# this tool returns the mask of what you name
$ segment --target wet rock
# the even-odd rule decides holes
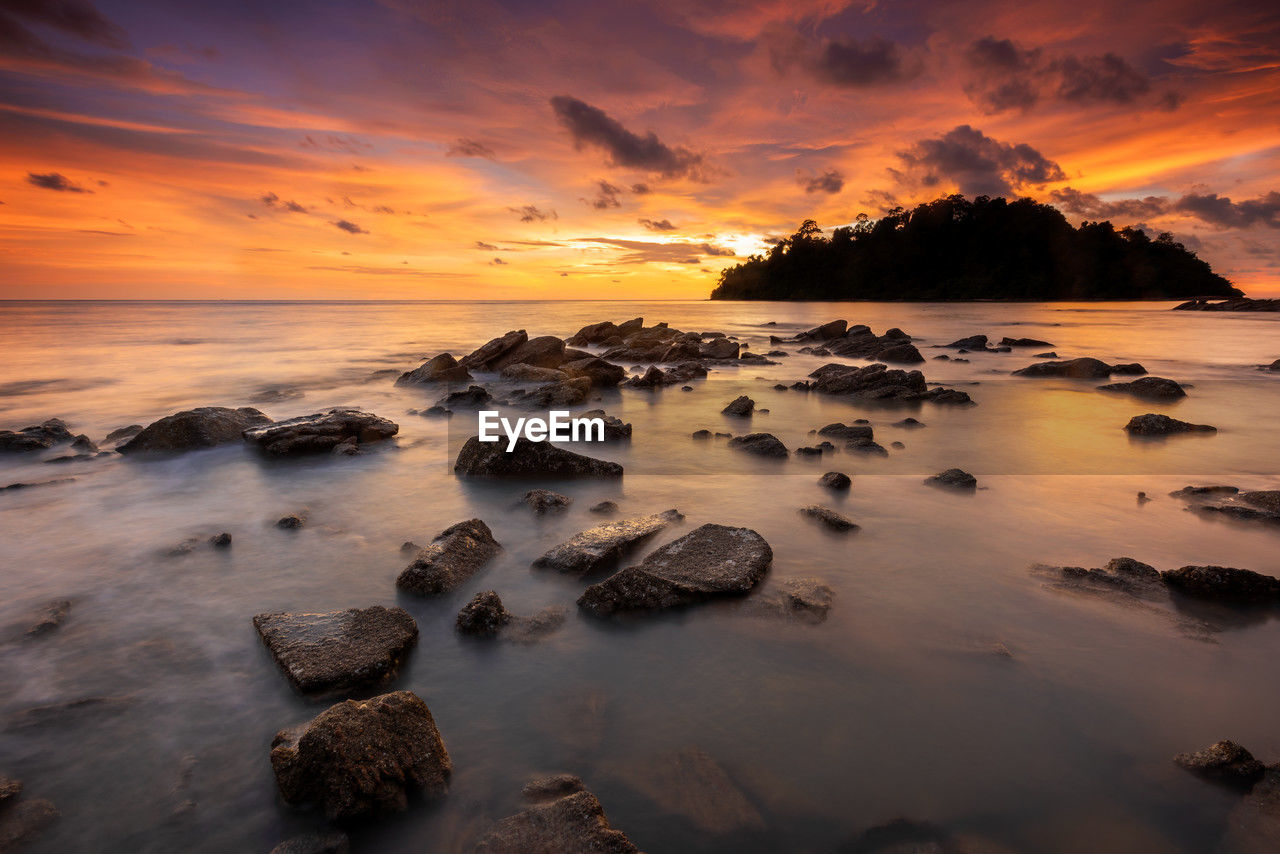
[[[521,793],[524,798],[533,802],[540,802],[556,799],[585,790],[585,785],[579,777],[569,774],[558,774],[543,777],[533,778],[522,787]]]
[[[910,336],[898,329],[890,329],[882,336],[876,336],[867,325],[857,325],[848,328],[844,334],[837,339],[829,341],[821,353],[815,350],[813,355],[827,355],[828,353],[851,358],[873,359],[884,362],[909,364],[923,362],[924,359],[912,343]]]
[[[1017,338],[1003,337],[1000,342],[1000,346],[1009,347],[1050,347],[1055,346],[1048,342],[1029,338]]]
[[[243,431],[245,440],[269,455],[290,456],[332,452],[339,444],[354,442],[361,445],[388,439],[398,433],[398,425],[386,419],[358,409],[336,408],[322,412],[288,419],[259,427],[252,427]]]
[[[834,590],[817,578],[805,577],[788,579],[773,587],[762,591],[747,601],[748,610],[757,614],[791,619],[814,625],[824,622],[834,601]]]
[[[35,487],[67,483],[75,482],[77,478],[71,477],[58,478],[45,481],[31,482],[17,482],[8,484],[4,486],[0,486],[0,491],[20,490]]]
[[[868,438],[849,440],[845,445],[845,449],[850,452],[868,455],[888,457],[888,452],[883,446]]]
[[[589,512],[601,514],[610,514],[615,513],[619,509],[617,504],[612,501],[606,500],[598,503],[589,508]]]
[[[0,801],[0,852],[10,852],[34,839],[59,817],[59,812],[51,801],[43,799],[25,799],[13,801]]]
[[[515,448],[508,454],[505,442],[481,443],[478,437],[470,437],[459,453],[453,470],[460,476],[553,477],[566,478],[589,477],[617,478],[623,476],[623,467],[617,463],[600,460],[557,447],[548,442],[535,442],[523,437],[518,438]]]
[[[281,795],[287,803],[316,802],[331,821],[405,810],[411,792],[417,790],[435,799],[445,794],[453,766],[427,705],[410,691],[397,691],[362,701],[347,700],[331,707],[304,725],[279,732],[271,744],[271,761]]]
[[[1037,363],[1012,372],[1014,376],[1033,377],[1103,378],[1109,377],[1115,370],[1111,365],[1094,358],[1085,357],[1064,361],[1050,361]]]
[[[1133,417],[1124,428],[1130,435],[1141,436],[1165,436],[1193,432],[1216,433],[1216,428],[1209,425],[1200,425],[1178,420],[1162,414],[1146,414]]]
[[[491,405],[494,401],[493,397],[484,387],[477,385],[470,385],[467,389],[452,392],[441,398],[432,408],[452,411],[454,409],[478,409]]]
[[[1100,386],[1098,390],[1119,393],[1125,393],[1139,398],[1151,400],[1174,400],[1187,396],[1183,388],[1177,381],[1159,377],[1149,376],[1130,382],[1116,383]]]
[[[924,358],[913,344],[905,343],[883,349],[873,355],[875,359],[892,364],[916,364],[924,362]]]
[[[134,424],[111,431],[104,439],[104,443],[113,443],[122,441],[131,438],[139,433],[144,429],[143,425],[138,424]]]
[[[731,438],[728,443],[729,447],[757,455],[775,458],[786,458],[789,452],[783,443],[770,433],[751,433]]]
[[[844,472],[826,472],[818,481],[819,485],[836,490],[847,490],[851,488],[851,478]]]
[[[561,510],[566,508],[572,503],[572,499],[567,496],[546,489],[535,489],[526,492],[522,499],[535,513],[541,514],[551,510]]]
[[[984,334],[979,334],[956,340],[944,346],[955,349],[974,350],[982,351],[987,349],[988,341],[988,337]]]
[[[913,417],[908,417],[898,422],[895,422],[892,426],[901,428],[910,429],[920,428],[928,426]]]
[[[628,781],[666,814],[683,817],[704,833],[725,834],[764,828],[765,823],[761,815],[721,765],[705,751],[695,746],[652,757],[636,764],[627,774]]]
[[[639,849],[620,831],[612,828],[598,799],[588,791],[578,791],[560,798],[533,805],[521,812],[500,820],[480,840],[475,849],[478,854],[560,854],[564,852],[592,852],[596,854],[639,854]]]
[[[1273,513],[1280,513],[1280,490],[1270,490],[1266,491],[1252,491],[1240,493],[1239,497],[1243,501]]]
[[[919,370],[908,371],[893,369],[879,363],[861,367],[830,363],[812,372],[810,388],[817,391],[868,400],[927,401],[951,404],[965,404],[973,402],[966,392],[938,387],[930,389],[923,374]]]
[[[750,417],[754,409],[755,403],[750,397],[743,395],[731,402],[722,409],[722,414],[741,417]]]
[[[923,482],[929,485],[961,491],[974,491],[977,487],[977,481],[974,476],[958,468],[952,468],[927,479]]]
[[[158,451],[173,452],[200,449],[241,440],[245,430],[273,423],[271,419],[257,409],[246,407],[235,409],[220,407],[203,407],[176,413],[153,422],[117,449],[123,454]]]
[[[615,441],[630,440],[632,436],[632,425],[624,422],[619,418],[607,414],[604,410],[594,409],[582,413],[580,417],[601,419],[604,423],[603,440],[608,441]],[[593,437],[596,432],[592,431]]]
[[[1034,355],[1035,358],[1050,359],[1057,359],[1059,358],[1057,353],[1053,351],[1049,351],[1047,352],[1039,353]]]
[[[1088,569],[1074,566],[1066,566],[1048,569],[1056,569],[1064,579],[1133,592],[1151,588],[1160,584],[1162,580],[1160,572],[1153,567],[1129,557],[1119,557],[1109,561],[1105,567]]]
[[[1131,363],[1127,364],[1121,364],[1115,365],[1112,369],[1112,374],[1123,375],[1141,375],[1147,373],[1145,367],[1137,363]]]
[[[567,608],[561,604],[543,609],[532,616],[526,617],[513,615],[502,633],[504,639],[524,644],[531,644],[562,627],[567,617]]]
[[[529,340],[527,334],[524,330],[516,330],[491,340],[476,350],[459,360],[458,364],[465,369],[471,369],[483,371],[496,370],[501,366],[494,367],[497,361],[525,343]]]
[[[847,322],[843,320],[834,320],[797,335],[795,340],[799,341],[804,340],[825,341],[840,337],[845,334],[848,328]]]
[[[232,535],[228,532],[221,532],[210,537],[209,542],[213,547],[221,549],[228,548],[232,545]]]
[[[305,526],[307,515],[305,512],[287,514],[276,521],[275,526],[280,529],[289,530],[295,530],[300,529]]]
[[[53,417],[38,425],[25,427],[17,431],[0,430],[0,452],[26,452],[43,450],[65,442],[71,442],[74,438],[63,421]]]
[[[818,435],[846,441],[864,439],[871,440],[874,434],[873,426],[866,424],[860,424],[846,425],[842,423],[831,423],[817,430]]]
[[[520,364],[541,368],[558,368],[565,360],[565,342],[556,336],[541,336],[526,340],[511,350],[489,361],[487,369],[500,371],[510,366]]]
[[[401,572],[396,582],[397,588],[421,595],[437,594],[454,589],[466,581],[498,553],[502,548],[483,521],[473,518],[456,524],[446,529],[416,555],[413,561]]]
[[[82,434],[75,437],[71,445],[72,449],[81,454],[95,454],[98,450],[98,446],[86,435]]]
[[[349,838],[346,834],[339,831],[321,831],[301,834],[290,838],[280,843],[271,850],[270,854],[349,854],[350,848]]]
[[[1190,565],[1161,573],[1167,586],[1189,596],[1232,603],[1256,605],[1274,604],[1280,602],[1280,579],[1249,570],[1217,566],[1200,566]]]
[[[1194,486],[1190,485],[1170,493],[1170,496],[1187,500],[1228,496],[1234,496],[1240,492],[1236,486],[1222,485]]]
[[[541,409],[574,406],[586,400],[591,390],[590,380],[584,377],[546,384],[534,389],[517,393],[512,400],[517,405]]]
[[[594,344],[599,344],[616,337],[622,337],[618,326],[608,321],[583,326],[579,331],[566,340],[566,344],[578,347]]]
[[[1264,765],[1253,757],[1245,748],[1229,740],[1223,740],[1197,752],[1176,754],[1173,761],[1181,767],[1201,777],[1237,787],[1249,788],[1264,776],[1266,770]]]
[[[496,636],[511,619],[511,615],[505,608],[498,594],[493,589],[477,593],[461,610],[456,617],[457,630],[465,634],[486,637]]]
[[[564,372],[571,377],[584,377],[588,379],[593,387],[603,388],[616,386],[626,378],[626,370],[620,366],[594,356],[566,362],[559,367]]]
[[[648,611],[688,605],[711,597],[746,594],[762,579],[772,560],[773,554],[767,542],[754,530],[707,524],[652,552],[639,564],[621,570],[605,580],[588,588],[578,600],[579,607],[600,617],[622,611]]]
[[[442,353],[424,362],[417,368],[402,374],[396,381],[397,386],[432,384],[444,382],[466,382],[472,379],[471,375],[450,353]]]
[[[696,430],[691,434],[691,438],[698,440],[709,440],[713,437],[711,431],[704,429]]]
[[[534,561],[534,566],[559,570],[566,573],[587,574],[612,564],[628,550],[683,518],[676,509],[639,518],[609,522],[578,533],[565,542],[556,546]]]
[[[7,722],[9,727],[15,729],[58,727],[82,727],[86,725],[86,717],[91,718],[91,724],[95,725],[104,717],[124,714],[134,706],[134,697],[125,696],[89,696],[43,704],[26,708],[10,716]]]
[[[522,363],[517,363],[503,368],[499,375],[503,379],[519,382],[553,383],[563,381],[569,378],[568,374],[563,371],[553,368],[536,367]]]
[[[24,634],[29,637],[37,637],[51,633],[60,627],[66,620],[69,615],[72,603],[66,599],[57,599],[46,603],[33,610],[26,618],[27,626]]]
[[[844,515],[820,505],[810,505],[800,509],[800,513],[805,516],[816,520],[822,523],[827,527],[835,531],[846,532],[859,530],[859,526]]]
[[[418,638],[418,628],[413,618],[404,609],[374,606],[364,609],[352,609],[320,613],[273,612],[256,615],[252,623],[277,664],[297,690],[306,694],[347,693],[366,686],[380,684],[395,677],[401,663]]]
[[[719,360],[729,360],[738,358],[741,351],[741,345],[724,337],[718,337],[709,342],[703,343],[698,347],[699,355],[703,358]]]

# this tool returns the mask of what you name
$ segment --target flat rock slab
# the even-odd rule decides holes
[[[1136,397],[1149,400],[1175,400],[1186,397],[1186,392],[1180,384],[1173,380],[1160,377],[1148,376],[1129,382],[1114,383],[1100,386],[1098,390],[1116,393],[1124,393]]]
[[[713,597],[746,594],[761,580],[772,561],[772,551],[765,539],[752,529],[706,524],[678,539],[655,550],[638,565],[621,570],[605,580],[588,588],[578,600],[579,606],[592,613],[603,616],[623,611],[654,610],[682,606]]]
[[[1012,372],[1013,376],[1034,377],[1060,377],[1086,379],[1091,378],[1107,378],[1114,372],[1116,367],[1094,358],[1084,357],[1065,361],[1049,361],[1034,364]]]
[[[535,442],[523,437],[519,438],[512,452],[506,452],[506,441],[482,443],[477,436],[469,438],[459,453],[454,468],[455,473],[464,476],[531,477],[552,477],[567,478],[590,477],[616,478],[623,476],[623,467],[616,463],[597,459],[562,449],[548,442]]]
[[[398,433],[398,425],[386,419],[359,409],[335,408],[322,412],[293,418],[260,427],[244,430],[244,439],[266,453],[276,455],[297,455],[333,452],[339,445],[371,443],[392,437]]]
[[[426,595],[450,591],[465,582],[503,548],[493,537],[487,525],[479,519],[472,519],[453,525],[442,532],[427,546],[419,551],[411,564],[402,571],[396,582],[397,587],[410,592]]]
[[[240,440],[245,430],[272,423],[271,419],[257,409],[246,407],[235,409],[220,407],[202,407],[192,410],[182,411],[155,421],[119,447],[120,454],[144,452],[176,452],[211,447]]]
[[[348,700],[330,707],[306,724],[279,732],[272,742],[270,758],[282,798],[290,804],[316,803],[330,820],[404,811],[411,792],[418,791],[435,799],[446,794],[452,763],[427,705],[413,692],[397,691],[362,701]]]
[[[550,550],[533,562],[536,567],[557,569],[561,572],[583,574],[593,572],[613,563],[627,550],[684,517],[676,509],[638,518],[605,523],[581,532]]]
[[[847,517],[829,508],[818,505],[810,505],[800,509],[798,513],[820,522],[830,529],[841,532],[859,531],[859,526]]]
[[[501,820],[481,838],[475,849],[478,854],[560,854],[592,852],[596,854],[638,854],[639,850],[621,831],[612,828],[598,799],[589,791],[577,791],[563,797],[534,805],[521,812]]]
[[[276,662],[299,691],[307,694],[342,692],[385,681],[395,675],[404,657],[419,637],[415,620],[403,609],[374,606],[366,609],[353,609],[321,613],[265,613],[253,617],[253,623]]]

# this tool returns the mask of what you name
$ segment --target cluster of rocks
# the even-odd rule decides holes
[[[1044,361],[1013,371],[1011,375],[1026,377],[1060,377],[1080,379],[1104,379],[1114,375],[1142,375],[1147,373],[1142,364],[1134,363],[1112,365],[1092,357],[1083,357],[1064,361]]]
[[[914,402],[927,401],[940,404],[969,405],[975,402],[963,391],[941,387],[930,387],[922,373],[916,370],[891,369],[879,363],[861,367],[830,362],[810,373],[809,389],[824,393],[871,401],[893,401]]]
[[[868,359],[897,364],[917,364],[925,361],[914,344],[911,336],[899,329],[893,328],[878,336],[866,325],[849,325],[843,320],[835,320],[794,336],[789,342],[803,342],[820,345],[803,347],[800,352],[823,356],[834,355],[845,357]],[[770,343],[781,343],[787,340],[771,335]]]
[[[1175,306],[1173,310],[1249,312],[1273,312],[1280,311],[1280,299],[1256,299],[1244,297],[1240,297],[1211,303],[1210,298],[1197,298]]]
[[[480,441],[477,435],[468,439],[459,452],[454,465],[455,474],[469,476],[526,478],[533,477],[573,478],[588,477],[618,478],[623,476],[623,467],[617,463],[601,460],[560,448],[546,441],[536,442],[520,436],[510,453],[502,443]]]
[[[1242,491],[1238,487],[1226,485],[1188,486],[1169,494],[1183,500],[1191,511],[1206,515],[1223,517],[1241,521],[1280,525],[1280,490]]]
[[[118,447],[120,453],[128,455],[152,452],[180,452],[213,447],[233,442],[243,441],[271,456],[295,456],[322,453],[355,454],[365,445],[392,437],[398,433],[398,425],[386,419],[358,409],[338,408],[275,422],[259,410],[251,408],[200,407],[166,416],[139,430]]]
[[[508,611],[496,591],[486,590],[476,594],[457,614],[455,623],[459,632],[466,635],[489,638],[499,636],[522,643],[531,643],[556,630],[565,622],[567,609],[562,606],[551,606],[530,617],[520,617]]]
[[[1038,564],[1032,567],[1033,571],[1064,580],[1136,594],[1158,592],[1162,587],[1193,598],[1235,605],[1272,607],[1280,605],[1280,580],[1251,570],[1217,566],[1190,565],[1163,571],[1129,557],[1114,558],[1104,567],[1091,569],[1075,566],[1053,566]]]
[[[1016,338],[1004,337],[996,344],[991,344],[987,335],[979,334],[959,339],[943,346],[952,349],[956,349],[962,353],[976,352],[997,353],[1007,353],[1012,351],[1014,347],[1021,348],[1033,347],[1038,348],[1054,346],[1049,342],[1028,338]]]
[[[16,431],[0,430],[0,452],[24,452],[46,450],[58,444],[73,442],[76,438],[61,419],[51,418],[38,425],[28,426]]]

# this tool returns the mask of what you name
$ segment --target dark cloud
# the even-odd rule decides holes
[[[598,210],[621,207],[619,196],[622,189],[602,179],[597,179],[597,192],[595,198],[582,200],[590,206]]]
[[[1256,198],[1236,201],[1216,193],[1201,194],[1197,193],[1186,194],[1176,199],[1158,196],[1112,201],[1104,201],[1094,194],[1084,193],[1068,187],[1050,194],[1051,202],[1066,212],[1094,219],[1114,219],[1132,221],[1173,214],[1196,218],[1208,224],[1222,228],[1245,228],[1257,226],[1280,229],[1280,192],[1272,191]]]
[[[649,185],[642,183],[636,183],[631,186],[631,193],[638,195],[649,194],[652,190]]]
[[[641,218],[637,221],[647,229],[653,231],[670,231],[677,230],[677,226],[671,223],[669,219],[656,220],[645,218]]]
[[[267,207],[278,208],[284,211],[296,213],[309,213],[308,209],[293,200],[282,201],[278,195],[273,192],[269,192],[258,198]]]
[[[122,49],[128,46],[128,40],[123,30],[105,17],[87,0],[4,0],[3,13],[33,23],[51,27],[93,43],[112,48]],[[0,30],[9,28],[0,22]]]
[[[703,253],[711,256],[732,257],[736,254],[732,249],[722,247],[718,247],[708,243],[703,243],[700,247]]]
[[[475,243],[475,248],[484,251],[497,251],[499,247],[493,244],[477,240]]]
[[[449,145],[446,151],[446,157],[478,157],[492,160],[496,160],[496,154],[492,149],[477,140],[466,138],[459,138]]]
[[[797,172],[797,181],[804,189],[807,194],[818,192],[833,194],[839,193],[844,187],[844,176],[837,170],[830,170],[818,175],[809,175],[801,172]]]
[[[1067,212],[1092,219],[1116,219],[1131,220],[1155,217],[1167,213],[1169,206],[1168,199],[1164,197],[1151,196],[1140,199],[1127,199],[1115,201],[1104,201],[1094,194],[1084,193],[1073,188],[1069,187],[1051,192],[1050,199],[1054,205]]]
[[[490,263],[493,265],[507,265],[508,262],[505,261],[499,257],[495,257]]]
[[[92,193],[93,191],[76,184],[58,172],[46,173],[36,173],[28,172],[27,177],[27,183],[40,188],[64,192],[83,193]]]
[[[374,148],[372,144],[354,137],[329,134],[330,135],[306,135],[299,145],[304,148],[348,154],[358,154],[367,152]]]
[[[508,210],[519,215],[520,221],[525,223],[540,222],[558,219],[558,214],[553,210],[543,210],[534,205],[526,205],[518,207],[509,207]]]
[[[551,98],[550,102],[557,119],[569,132],[578,148],[592,146],[608,152],[611,165],[654,172],[667,177],[687,177],[697,180],[705,180],[707,173],[703,155],[681,147],[670,146],[664,143],[651,131],[644,135],[634,133],[600,109],[571,96],[559,95]]]
[[[343,219],[332,222],[335,227],[352,234],[368,234],[369,232],[358,225],[346,219]]]
[[[296,201],[290,200],[285,202],[281,205],[282,209],[290,212],[301,213],[308,213],[307,209]]]
[[[893,42],[877,37],[862,41],[850,39],[828,41],[818,51],[812,62],[812,69],[818,78],[826,82],[843,87],[861,88],[902,79],[912,74],[906,67],[899,47]]]
[[[1000,142],[967,125],[960,125],[939,138],[918,141],[912,148],[897,153],[905,168],[889,170],[903,184],[917,184],[927,188],[952,183],[965,195],[1008,195],[1021,188],[1066,179],[1059,165],[1028,144],[1013,144]]]

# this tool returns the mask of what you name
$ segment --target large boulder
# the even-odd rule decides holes
[[[29,426],[17,431],[0,430],[0,452],[20,452],[44,450],[61,443],[73,441],[74,437],[64,422],[56,418],[51,418],[38,425]]]
[[[246,407],[235,409],[220,407],[203,407],[176,413],[153,422],[128,441],[117,448],[123,454],[154,451],[171,452],[205,448],[241,440],[245,430],[273,423],[271,419],[257,409]]]
[[[729,440],[728,446],[734,449],[762,456],[774,458],[786,458],[789,453],[785,445],[776,437],[769,433],[758,432],[734,437]]]
[[[1108,378],[1115,370],[1113,366],[1094,358],[1085,357],[1071,360],[1039,362],[1012,372],[1013,376],[1034,377],[1102,378]]]
[[[973,475],[957,468],[952,468],[924,480],[927,485],[961,491],[975,491],[977,487],[977,480]]]
[[[395,675],[403,659],[419,637],[415,620],[402,608],[373,607],[318,613],[271,612],[254,616],[253,623],[270,653],[295,688],[304,693],[344,693],[373,684],[380,684]]]
[[[462,367],[450,353],[442,353],[428,360],[416,369],[404,373],[396,380],[396,385],[410,385],[470,381],[472,377],[465,367]]]
[[[588,588],[578,600],[579,606],[590,613],[602,616],[624,611],[649,611],[687,605],[712,597],[746,594],[762,579],[772,561],[773,553],[768,543],[752,529],[706,524],[649,554],[640,564],[623,569],[603,581]]]
[[[568,361],[561,365],[559,369],[571,377],[586,377],[593,387],[610,387],[615,386],[626,378],[626,370],[621,366],[593,356],[587,358]]]
[[[567,379],[542,385],[536,388],[518,393],[512,397],[512,403],[533,408],[546,409],[576,405],[586,400],[589,395],[591,387],[590,381],[586,376],[573,379]]]
[[[566,380],[570,377],[566,372],[553,368],[537,367],[523,363],[517,363],[504,367],[500,372],[500,378],[521,383],[552,383]]]
[[[1175,400],[1186,396],[1186,392],[1180,384],[1173,380],[1165,378],[1152,376],[1148,376],[1129,382],[1116,383],[1100,386],[1099,390],[1118,393],[1123,393],[1147,400]]]
[[[1192,432],[1204,432],[1209,433],[1216,432],[1216,428],[1210,425],[1199,425],[1172,418],[1166,415],[1151,413],[1133,417],[1124,428],[1129,434],[1137,436],[1164,436]]]
[[[330,707],[306,724],[279,732],[272,742],[270,758],[280,792],[286,803],[316,803],[331,821],[406,810],[410,793],[418,791],[433,799],[445,795],[453,765],[427,705],[414,692],[397,691],[362,701],[348,700]]]
[[[1187,595],[1199,598],[1244,604],[1264,605],[1280,602],[1280,579],[1244,569],[1216,566],[1202,566],[1190,565],[1161,573],[1166,585]]]
[[[531,790],[531,796],[543,800],[518,813],[500,820],[480,839],[475,849],[476,854],[639,854],[639,849],[620,831],[612,828],[598,799],[591,793],[581,789],[581,782],[561,781],[558,786],[569,793],[559,797],[541,795],[547,786],[540,786]]]
[[[558,368],[565,360],[565,341],[554,336],[541,336],[523,341],[519,345],[487,362],[488,370],[500,370],[511,365],[521,364],[545,368]]]
[[[548,442],[535,442],[523,437],[518,438],[514,449],[508,453],[506,441],[481,443],[478,437],[471,437],[459,452],[454,468],[456,474],[466,476],[530,477],[599,477],[614,478],[623,476],[623,467],[617,463],[600,460],[563,449]]]
[[[568,573],[585,574],[596,571],[616,561],[624,552],[683,518],[676,509],[639,518],[605,523],[581,532],[551,549],[533,562],[536,567],[555,569]]]
[[[483,371],[496,370],[495,363],[529,340],[527,333],[523,330],[513,330],[502,336],[491,340],[476,350],[459,360],[459,364],[465,369],[471,369]]]
[[[834,320],[820,326],[808,330],[797,335],[794,340],[799,341],[825,341],[840,337],[846,333],[848,326],[846,320]]]
[[[1180,753],[1173,758],[1175,763],[1198,776],[1247,789],[1263,777],[1266,769],[1262,762],[1255,759],[1247,749],[1229,740],[1223,740],[1194,753]]]
[[[722,409],[721,414],[740,417],[748,417],[752,416],[755,404],[754,400],[744,394],[729,403]]]
[[[502,547],[494,538],[488,526],[480,519],[470,519],[453,525],[443,531],[427,546],[419,550],[412,561],[399,575],[396,582],[397,588],[422,595],[436,594],[454,589],[466,581],[498,553]]]
[[[265,453],[288,456],[332,452],[340,445],[361,445],[386,439],[398,434],[399,426],[389,420],[358,409],[336,408],[322,412],[293,418],[258,427],[251,427],[243,432],[244,439]]]

